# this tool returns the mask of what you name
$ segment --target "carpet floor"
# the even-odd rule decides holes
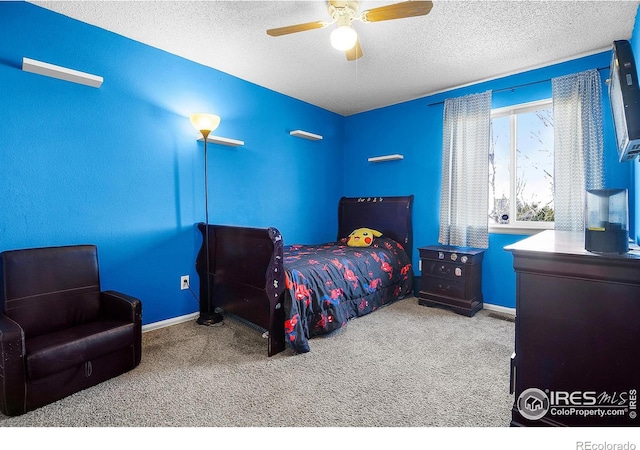
[[[144,333],[142,363],[134,370],[113,379],[21,416],[9,418],[0,414],[0,427],[508,427],[513,399],[509,392],[509,363],[514,343],[514,324],[483,310],[470,318],[442,309],[419,306],[415,297],[409,297],[366,316],[351,321],[343,328],[327,336],[310,340],[311,352],[297,355],[288,349],[272,357],[267,357],[266,341],[259,332],[228,317],[220,327],[200,326],[191,321]]]

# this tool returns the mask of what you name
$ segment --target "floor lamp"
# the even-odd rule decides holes
[[[205,254],[206,292],[204,296],[206,300],[206,307],[203,308],[202,302],[203,296],[201,291],[200,295],[200,315],[196,323],[203,325],[213,326],[222,322],[223,318],[221,314],[211,311],[210,282],[209,230],[208,193],[207,146],[207,140],[210,132],[216,129],[220,122],[220,117],[212,114],[198,113],[190,116],[191,124],[203,135],[204,145],[204,171],[205,193],[205,223],[204,242]]]

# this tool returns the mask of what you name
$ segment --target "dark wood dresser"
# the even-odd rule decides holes
[[[511,363],[511,391],[514,396],[511,426],[640,426],[638,415],[638,392],[640,388],[640,252],[633,250],[625,254],[594,254],[584,250],[584,233],[545,231],[504,248],[513,254],[516,279],[515,351]]]
[[[442,245],[434,245],[419,248],[421,263],[420,289],[418,294],[419,304],[426,306],[439,306],[446,307],[456,312],[470,317],[483,307],[482,284],[482,262],[484,250],[470,247],[458,247]]]

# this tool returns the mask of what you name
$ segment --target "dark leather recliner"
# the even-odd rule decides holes
[[[93,244],[7,251],[2,252],[0,260],[1,291],[0,296],[0,411],[9,416],[19,415],[58,400],[135,368],[141,361],[141,329],[142,305],[139,299],[113,291],[100,291],[97,249]]]

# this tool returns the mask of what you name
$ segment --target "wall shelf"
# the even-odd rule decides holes
[[[404,158],[403,155],[399,154],[390,154],[392,155],[388,155],[373,157],[368,158],[368,161],[373,163],[380,162],[396,160],[401,160]]]
[[[207,142],[217,144],[236,147],[237,146],[244,146],[244,141],[223,137],[211,135],[207,136]],[[199,141],[203,141],[202,134],[198,138]]]
[[[98,88],[103,84],[103,77],[63,67],[25,57],[23,57],[22,68],[23,71],[34,73],[59,79]]]
[[[305,131],[301,130],[294,130],[290,132],[291,137],[292,136],[298,137],[310,140],[322,140],[323,136]]]

